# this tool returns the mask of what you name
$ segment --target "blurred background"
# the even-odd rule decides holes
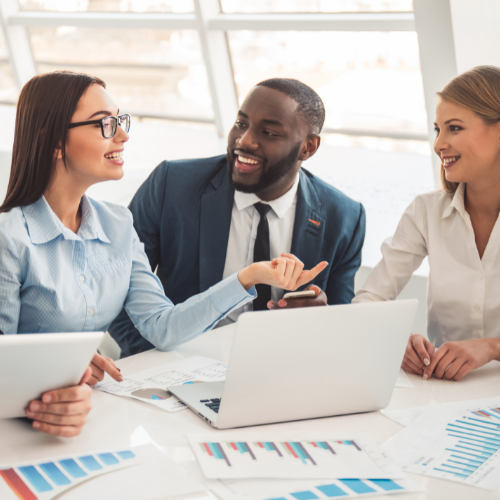
[[[127,205],[144,179],[161,160],[212,156],[226,152],[226,136],[234,120],[239,103],[256,83],[271,76],[297,78],[314,88],[325,102],[327,113],[320,151],[303,166],[365,205],[367,213],[367,235],[362,264],[369,269],[380,259],[380,243],[393,234],[401,214],[416,194],[436,188],[436,166],[431,154],[434,93],[460,71],[484,62],[494,63],[497,29],[487,24],[499,7],[492,0],[477,0],[473,14],[466,0],[15,0],[0,0],[0,198],[6,190],[14,128],[16,99],[24,83],[36,74],[62,69],[91,73],[103,79],[121,110],[133,115],[130,139],[125,151],[125,176],[121,181],[104,183],[90,188],[93,197]],[[481,8],[488,9],[489,16],[481,15]]]

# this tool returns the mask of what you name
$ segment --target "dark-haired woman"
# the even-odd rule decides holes
[[[88,187],[98,182],[120,179],[123,175],[123,149],[128,139],[129,115],[121,115],[101,80],[87,75],[64,72],[55,72],[33,78],[22,90],[18,104],[12,166],[7,196],[0,211],[0,328],[5,334],[86,331],[105,331],[124,306],[140,333],[160,349],[168,350],[203,333],[236,308],[255,298],[255,284],[260,283],[294,290],[312,279],[328,265],[322,262],[312,270],[304,272],[302,263],[292,255],[283,255],[272,262],[255,263],[203,293],[175,306],[165,297],[160,282],[151,271],[147,257],[133,227],[131,213],[123,207],[93,200],[84,195]],[[80,433],[90,407],[89,389],[83,385],[45,394],[41,401],[32,402],[25,414],[34,420],[34,427],[48,433],[69,436]],[[96,383],[106,371],[118,380],[122,379],[120,373],[110,362],[96,355],[82,382]]]
[[[458,381],[471,371],[493,360],[500,360],[500,68],[482,65],[455,78],[438,94],[435,125],[436,135],[434,150],[442,160],[441,171],[443,190],[417,196],[404,214],[390,243],[384,243],[382,249],[383,257],[352,302],[395,299],[427,255],[430,267],[428,295],[428,340],[421,335],[412,335],[409,339],[403,363],[405,371],[421,375],[426,380],[431,376]]]

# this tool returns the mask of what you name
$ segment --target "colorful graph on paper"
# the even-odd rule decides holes
[[[0,467],[0,476],[3,480],[12,493],[12,498],[17,498],[21,500],[48,500],[60,494],[65,490],[97,475],[126,467],[138,463],[135,454],[129,450],[124,451],[96,453],[55,459],[48,461],[40,461],[35,463],[11,465]]]
[[[407,466],[406,470],[419,473],[462,482],[472,485],[492,489],[500,488],[500,407],[478,409],[464,412],[463,416],[449,421],[446,425],[446,436],[436,442],[423,453],[414,462]]]
[[[322,439],[309,438],[306,436],[295,439],[253,439],[239,439],[219,441],[205,439],[201,436],[192,435],[188,437],[198,459],[207,477],[213,478],[262,477],[287,478],[301,477],[318,478],[345,478],[374,477],[387,478],[402,477],[399,470],[368,437],[364,436],[345,439],[327,437]]]

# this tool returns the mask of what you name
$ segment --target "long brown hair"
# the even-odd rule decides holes
[[[500,68],[493,66],[478,66],[454,78],[445,86],[441,92],[437,92],[438,96],[445,100],[466,108],[472,111],[478,116],[484,120],[486,124],[492,125],[500,121]],[[454,193],[460,184],[451,182],[446,179],[443,164],[441,164],[441,178],[443,189],[449,193]]]
[[[36,202],[45,192],[56,163],[55,154],[56,149],[60,148],[65,163],[65,150],[69,125],[81,97],[92,84],[98,84],[105,88],[105,83],[99,78],[84,74],[65,71],[57,71],[34,77],[22,88],[17,107],[14,142],[9,182],[6,197],[0,208],[0,212],[6,212],[16,207],[25,206]]]

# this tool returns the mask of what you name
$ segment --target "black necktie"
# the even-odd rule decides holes
[[[254,249],[254,262],[267,261],[271,261],[270,252],[269,225],[267,218],[267,214],[270,210],[272,206],[258,202],[254,206],[260,215],[260,221],[257,230],[257,234]],[[258,296],[253,302],[253,310],[267,310],[267,304],[271,299],[271,286],[267,285],[257,284],[256,288]]]

